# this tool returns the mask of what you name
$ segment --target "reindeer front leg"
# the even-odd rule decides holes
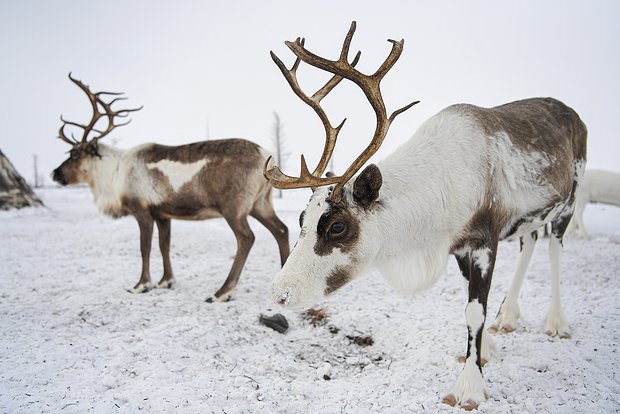
[[[129,290],[132,293],[143,293],[152,289],[152,286],[150,272],[150,255],[153,230],[153,217],[149,214],[145,212],[142,212],[135,215],[139,225],[140,231],[140,245],[142,260],[142,270],[140,280],[133,288]]]
[[[496,349],[493,341],[488,331],[483,329],[481,343],[481,366],[484,366],[490,360]],[[456,254],[455,255],[456,260],[465,281],[465,291],[469,299],[470,262],[468,255],[463,256]],[[457,360],[461,363],[466,363],[466,355],[462,354],[463,355],[458,355]]]
[[[158,288],[172,288],[176,281],[172,269],[170,258],[171,223],[171,219],[164,219],[158,218],[156,222],[158,228],[160,252],[161,252],[163,263],[163,276],[156,286]]]
[[[486,240],[472,243],[467,248],[468,253],[465,257],[460,259],[463,266],[467,265],[469,269],[468,300],[465,313],[468,332],[467,352],[464,367],[450,393],[444,397],[443,402],[452,406],[458,405],[467,410],[476,409],[480,403],[486,400],[487,395],[482,374],[481,353],[488,294],[490,288],[497,248],[497,240]]]

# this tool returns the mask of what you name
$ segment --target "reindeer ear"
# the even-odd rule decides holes
[[[354,183],[353,194],[354,200],[363,207],[367,209],[371,207],[373,203],[377,200],[382,183],[382,176],[380,170],[374,163],[365,168],[363,172],[357,177]]]

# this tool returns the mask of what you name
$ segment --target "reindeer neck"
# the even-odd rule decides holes
[[[124,215],[121,204],[120,197],[120,191],[122,178],[119,173],[119,168],[123,155],[126,151],[105,145],[99,144],[99,151],[100,157],[94,157],[91,161],[89,179],[88,183],[92,191],[95,203],[100,211],[105,214],[115,216],[120,216]]]
[[[384,177],[385,191],[396,200],[405,199],[411,211],[404,211],[420,228],[422,232],[432,231],[454,236],[477,209],[484,197],[486,181],[479,178],[487,176],[488,166],[487,151],[484,140],[480,140],[475,132],[476,127],[469,119],[462,117],[450,110],[444,110],[431,118],[421,125],[412,138],[378,165]]]
[[[442,116],[435,116],[421,126],[411,139],[378,165],[383,177],[383,184],[380,191],[380,199],[385,205],[377,215],[376,222],[379,232],[389,239],[381,246],[390,246],[389,250],[379,252],[378,261],[383,262],[383,272],[397,275],[393,285],[403,291],[415,291],[429,285],[443,269],[451,244],[464,227],[483,198],[484,191],[477,177],[476,168],[483,168],[477,150],[464,150],[460,145],[477,145],[465,138],[461,139],[457,135],[464,125],[453,127],[454,119],[446,119]],[[407,268],[416,269],[422,273],[412,286],[399,286],[410,278],[397,276],[407,272]]]

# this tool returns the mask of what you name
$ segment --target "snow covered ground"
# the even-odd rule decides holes
[[[175,289],[135,295],[125,291],[138,281],[140,267],[138,228],[132,217],[114,221],[97,213],[88,190],[51,188],[38,192],[48,208],[0,212],[0,412],[84,412],[301,413],[452,413],[457,411],[440,403],[441,397],[451,388],[461,368],[455,357],[465,351],[464,295],[461,279],[453,259],[437,284],[428,291],[412,298],[399,296],[375,273],[351,283],[320,305],[327,311],[328,323],[314,327],[298,314],[279,309],[269,301],[270,282],[279,268],[276,242],[258,222],[252,222],[257,241],[245,266],[234,301],[212,304],[203,301],[221,285],[230,267],[235,247],[234,237],[223,220],[173,223],[172,260],[178,283]],[[563,303],[574,333],[571,340],[550,339],[543,332],[543,321],[549,304],[550,288],[546,241],[538,243],[520,300],[523,318],[515,333],[494,336],[498,352],[483,370],[490,399],[479,408],[482,413],[605,413],[620,412],[620,208],[588,206],[585,219],[593,240],[587,241],[566,237],[563,270]],[[490,297],[489,314],[495,315],[512,276],[518,249],[518,242],[502,242]],[[283,200],[276,200],[278,212],[291,230],[291,245],[296,241],[299,215],[308,193],[289,192]],[[284,336],[258,323],[259,314],[283,313],[289,320],[290,330]],[[161,275],[160,254],[155,248],[152,255],[154,279]],[[359,346],[347,336],[372,336],[374,345]]]

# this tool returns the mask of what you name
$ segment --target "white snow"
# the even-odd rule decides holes
[[[454,357],[465,352],[467,337],[464,312],[467,301],[454,259],[432,289],[413,297],[399,296],[375,273],[354,281],[320,305],[328,311],[329,323],[315,328],[294,312],[285,311],[270,302],[270,284],[279,267],[277,245],[265,228],[252,221],[257,238],[232,302],[207,304],[203,301],[220,287],[230,267],[235,247],[234,237],[223,220],[172,223],[172,262],[178,282],[175,288],[134,295],[125,291],[139,279],[140,265],[138,226],[132,218],[113,220],[97,213],[88,189],[49,188],[38,192],[48,208],[0,212],[0,412],[101,413],[169,412],[232,413],[455,413],[455,409],[441,404],[441,398],[452,388],[462,367]],[[547,240],[538,241],[519,301],[522,317],[513,333],[493,336],[498,350],[484,369],[485,386],[491,398],[480,406],[480,413],[606,413],[620,411],[620,355],[620,208],[590,205],[584,217],[593,240],[565,239],[562,280],[563,306],[574,336],[566,341],[544,335],[544,319],[550,303],[550,284]],[[519,242],[501,242],[490,298],[487,327],[491,322],[514,275]],[[309,192],[288,192],[283,200],[276,200],[278,212],[291,231],[291,246],[297,240],[299,211],[305,206]],[[289,319],[290,329],[284,336],[258,323],[259,314],[283,313]],[[152,272],[156,282],[162,272],[157,242],[153,243]],[[351,342],[346,335],[372,335],[374,345],[362,347]],[[331,334],[329,325],[340,330]]]

